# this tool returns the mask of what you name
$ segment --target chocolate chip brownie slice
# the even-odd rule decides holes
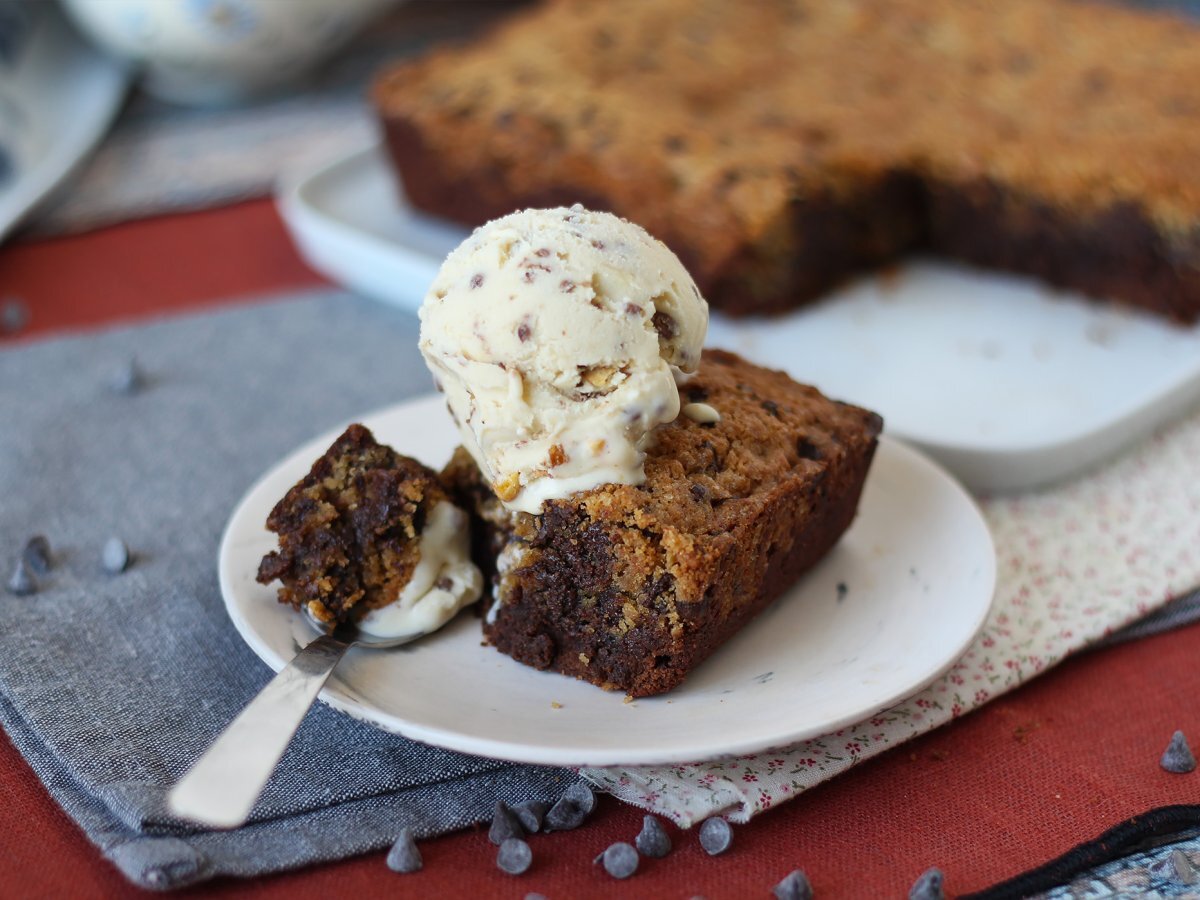
[[[646,461],[644,485],[609,485],[562,500],[548,502],[540,515],[508,512],[494,496],[471,457],[461,448],[442,475],[462,506],[477,513],[473,552],[494,585],[483,627],[487,641],[519,661],[540,669],[550,669],[638,697],[666,692],[790,586],[834,545],[853,519],[883,420],[872,412],[834,401],[780,373],[755,366],[730,353],[708,350],[697,375],[681,387],[684,415],[659,429]]]
[[[266,555],[260,564],[256,580],[264,584],[280,579],[279,601],[298,608],[307,607],[320,621],[330,624],[358,620],[368,612],[394,602],[410,582],[421,558],[419,539],[434,508],[449,498],[436,472],[382,444],[361,424],[352,424],[313,465],[309,473],[280,500],[268,516],[267,527],[279,536],[279,549]]]

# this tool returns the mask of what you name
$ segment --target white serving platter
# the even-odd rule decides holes
[[[820,387],[826,394],[875,409],[885,417],[887,431],[921,446],[976,491],[1005,491],[1034,487],[1074,474],[1108,457],[1200,400],[1200,327],[1182,328],[1150,316],[1088,301],[1081,296],[1054,291],[1032,280],[916,259],[889,273],[861,278],[812,305],[775,319],[732,319],[714,314],[708,341]],[[280,186],[278,205],[303,255],[313,267],[357,292],[415,311],[444,256],[466,235],[466,230],[409,208],[379,146],[371,146]]]

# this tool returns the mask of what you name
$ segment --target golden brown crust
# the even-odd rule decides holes
[[[580,200],[636,220],[678,252],[715,304],[738,312],[778,308],[818,292],[851,270],[931,242],[941,230],[928,194],[998,189],[1005,199],[997,226],[995,205],[973,207],[980,243],[1005,241],[1033,216],[1068,232],[1059,254],[1074,254],[1062,264],[1024,264],[1028,254],[932,243],[933,249],[989,264],[1009,265],[1084,290],[1105,291],[1183,320],[1200,314],[1200,108],[1191,87],[1200,81],[1200,39],[1195,28],[1170,16],[1061,0],[861,0],[834,4],[559,0],[520,16],[478,43],[398,66],[380,77],[374,93],[394,153],[418,205],[474,224],[522,205]],[[1110,248],[1146,238],[1123,267],[1154,284],[1139,290],[1136,277],[1080,284],[1076,270],[1100,264]],[[806,278],[787,269],[787,259],[818,268],[831,251],[820,224],[830,216],[848,215],[840,272]],[[1107,240],[1117,212],[1128,235]]]
[[[547,506],[540,516],[506,514],[487,489],[468,454],[457,454],[444,476],[461,502],[489,523],[476,548],[486,571],[499,553],[510,557],[496,580],[500,609],[484,631],[491,642],[521,661],[643,696],[671,689],[718,646],[793,583],[831,547],[852,520],[882,422],[874,413],[830,400],[780,373],[756,367],[727,352],[708,350],[697,375],[680,390],[685,402],[706,402],[722,415],[715,425],[700,424],[684,416],[658,430],[658,441],[648,453],[644,485],[609,485]]]

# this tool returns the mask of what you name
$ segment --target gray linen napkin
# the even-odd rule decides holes
[[[428,391],[431,383],[418,354],[416,317],[338,292],[321,291],[219,313],[181,318],[96,335],[49,340],[0,352],[0,569],[6,582],[26,538],[40,532],[53,544],[56,565],[30,597],[0,591],[0,723],[56,799],[111,861],[138,885],[162,890],[220,875],[255,875],[386,847],[404,826],[425,837],[487,819],[496,800],[553,799],[577,778],[570,770],[515,765],[443,751],[389,735],[319,705],[310,713],[246,828],[211,834],[180,826],[165,813],[164,793],[271,675],[226,620],[217,583],[216,554],[222,529],[238,498],[259,475],[298,444],[352,416]],[[109,535],[125,540],[134,558],[127,572],[110,576],[101,565],[101,550]],[[110,385],[134,355],[146,378],[141,389],[125,395]]]

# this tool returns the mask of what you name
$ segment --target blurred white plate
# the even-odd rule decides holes
[[[952,478],[918,452],[888,439],[881,441],[855,522],[834,550],[790,591],[692,673],[682,686],[663,696],[626,703],[623,696],[557,674],[531,669],[481,644],[481,622],[470,610],[418,644],[391,651],[351,650],[321,695],[328,704],[389,731],[465,753],[532,763],[563,765],[622,765],[682,762],[753,752],[823,734],[861,720],[918,691],[944,672],[972,642],[990,607],[995,581],[995,556],[988,529],[973,502]],[[333,431],[298,449],[255,483],[230,518],[219,553],[220,582],[228,613],[243,638],[272,669],[279,670],[314,635],[295,612],[276,601],[276,589],[254,581],[260,558],[277,545],[263,525],[271,508],[335,439]],[[431,396],[380,411],[361,419],[384,442],[435,467],[445,463],[458,439],[441,397]]]
[[[72,30],[53,3],[11,4],[0,12],[0,151],[6,173],[0,176],[0,240],[74,169],[107,131],[120,106],[131,78],[128,69],[89,45]]]
[[[1035,486],[1074,473],[1106,457],[1173,417],[1200,397],[1200,327],[1183,329],[1144,314],[1100,306],[1076,295],[1055,292],[1031,280],[929,261],[912,261],[892,273],[859,279],[816,304],[768,321],[713,317],[708,344],[732,349],[760,363],[782,369],[836,397],[872,408],[884,415],[888,432],[920,445],[976,490],[1008,490]],[[443,257],[467,234],[463,228],[420,214],[407,206],[379,148],[371,146],[280,188],[279,207],[305,258],[320,271],[355,291],[416,310]]]

